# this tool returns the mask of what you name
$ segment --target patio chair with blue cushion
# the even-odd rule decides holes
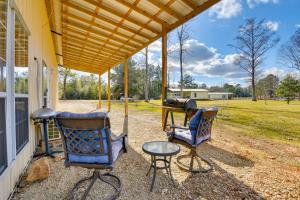
[[[189,127],[172,126],[172,131],[168,133],[169,141],[177,143],[182,144],[190,148],[190,154],[178,156],[177,161],[178,166],[183,169],[194,173],[199,172],[207,172],[212,170],[212,164],[206,159],[200,156],[196,151],[198,146],[208,141],[211,137],[211,130],[214,118],[216,117],[218,110],[217,108],[212,108],[208,109],[200,109],[194,114],[190,120]],[[194,168],[194,159],[198,162],[200,168]],[[201,159],[207,165],[202,167]],[[188,163],[183,163],[184,160],[188,160]]]
[[[125,140],[127,136],[123,134],[115,138],[112,136],[109,118],[106,113],[101,112],[82,114],[78,114],[66,112],[63,112],[56,115],[55,119],[56,125],[60,131],[63,143],[65,155],[65,167],[73,166],[77,166],[92,169],[94,169],[93,175],[83,179],[76,183],[70,194],[73,200],[80,187],[87,184],[87,189],[79,195],[76,196],[81,196],[80,199],[86,199],[89,194],[91,189],[96,181],[99,180],[107,184],[113,189],[112,195],[109,195],[107,199],[115,199],[119,196],[122,186],[121,180],[116,176],[108,172],[101,173],[100,170],[112,171],[115,163],[121,152],[126,152]]]

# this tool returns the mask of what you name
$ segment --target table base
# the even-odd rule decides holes
[[[171,168],[171,160],[172,156],[168,156],[169,158],[167,161],[167,156],[161,156],[164,158],[157,158],[157,156],[151,156],[151,165],[146,175],[147,176],[149,175],[152,168],[154,169],[152,181],[150,189],[151,193],[153,190],[154,184],[156,176],[156,171],[159,169],[165,169],[168,175],[171,179],[174,186],[175,188],[175,182],[172,175]],[[157,166],[157,162],[161,162],[160,161],[164,163],[164,167],[161,167]]]

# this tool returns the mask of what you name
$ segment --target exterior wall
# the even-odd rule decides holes
[[[17,11],[23,19],[30,32],[29,39],[29,50],[28,54],[29,74],[29,113],[30,113],[42,106],[42,97],[38,99],[38,96],[42,96],[42,79],[41,81],[42,73],[42,64],[43,59],[49,68],[49,98],[49,106],[55,109],[57,100],[57,63],[48,20],[46,6],[44,0],[11,0],[11,4]],[[4,200],[7,199],[13,190],[21,174],[31,159],[35,148],[35,140],[36,130],[32,121],[30,121],[29,132],[29,141],[19,154],[15,157],[9,155],[12,154],[8,152],[8,166],[0,177],[0,200]],[[9,147],[7,151],[12,151]],[[38,59],[35,62],[34,58]],[[8,132],[8,137],[10,137]]]
[[[188,97],[192,99],[203,100],[208,99],[208,92],[204,91],[200,91],[202,92],[185,92],[183,93],[183,97],[186,98]],[[173,98],[180,97],[180,92],[174,92],[168,91],[168,98]]]
[[[226,100],[229,99],[229,95],[227,94],[211,94],[210,92],[209,97],[209,99],[221,100],[224,99]]]
[[[202,100],[208,99],[208,92],[192,92],[191,95],[192,100],[193,99],[197,99]]]

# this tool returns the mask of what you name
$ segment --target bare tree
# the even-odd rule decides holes
[[[287,43],[281,46],[280,53],[280,59],[283,64],[287,65],[292,68],[294,68],[300,71],[300,28],[299,28],[290,39]]]
[[[177,37],[179,44],[179,53],[180,71],[180,83],[183,83],[183,77],[184,79],[183,72],[183,67],[184,57],[187,52],[187,50],[185,46],[186,41],[190,38],[189,33],[189,29],[187,24],[184,24],[177,28]],[[182,98],[183,96],[183,84],[180,84],[180,94]]]
[[[238,35],[235,39],[235,44],[231,44],[230,46],[235,48],[239,56],[238,63],[241,68],[245,70],[249,74],[251,78],[252,94],[252,101],[256,101],[256,93],[255,86],[256,80],[257,70],[263,62],[265,53],[275,46],[279,42],[279,38],[276,36],[276,32],[263,20],[258,22],[252,18],[251,19],[247,19],[245,24],[239,27]]]

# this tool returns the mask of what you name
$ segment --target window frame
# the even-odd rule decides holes
[[[7,158],[7,162],[9,166],[14,160],[16,160],[17,155],[24,149],[24,147],[28,145],[30,140],[29,129],[28,132],[28,140],[24,146],[17,153],[16,136],[16,126],[15,105],[15,97],[22,97],[26,96],[28,99],[28,110],[30,103],[29,93],[30,93],[28,89],[28,94],[15,94],[15,77],[14,73],[15,63],[15,17],[18,16],[20,22],[27,33],[28,37],[28,52],[30,48],[29,39],[31,34],[14,0],[7,0],[7,32],[6,45],[6,106],[6,113],[11,113],[6,115],[6,132]],[[30,125],[30,116],[28,111],[28,130]],[[30,73],[29,54],[28,54],[28,70]],[[29,89],[29,82],[28,87]]]

